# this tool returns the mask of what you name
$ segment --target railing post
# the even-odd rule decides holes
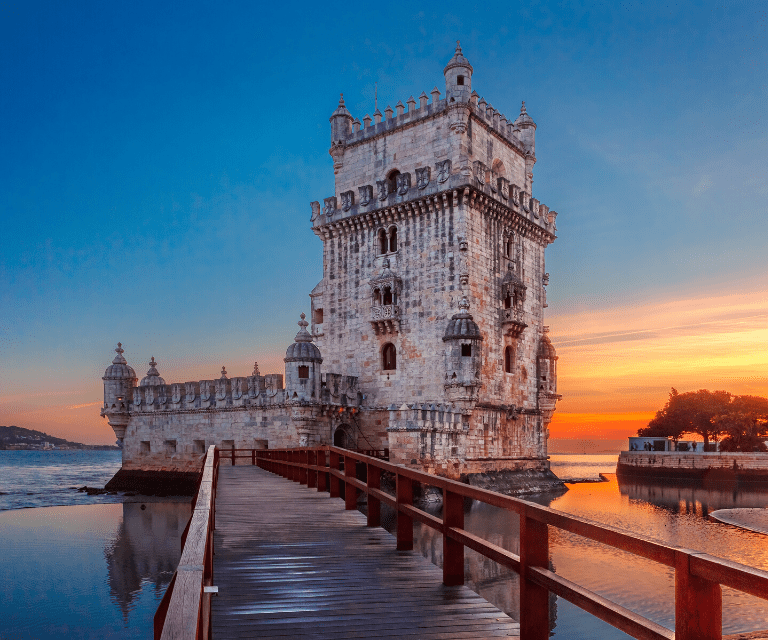
[[[413,521],[411,517],[401,512],[398,507],[397,516],[397,550],[413,550]],[[398,474],[396,477],[396,493],[397,505],[412,505],[413,501],[413,492],[412,479]]]
[[[289,452],[286,450],[281,453],[280,457],[281,463],[282,461],[281,467],[282,471],[280,475],[286,478],[290,479],[289,472],[290,468],[287,463],[289,459]]]
[[[292,464],[291,469],[291,480],[295,482],[300,482],[300,472],[299,468],[294,465],[298,462],[298,452],[293,449],[290,453],[290,460]]]
[[[330,498],[340,497],[339,479],[333,474],[333,470],[338,470],[340,465],[340,455],[334,451],[330,451],[330,470],[329,474],[330,480]]]
[[[252,465],[255,466],[256,466],[256,450],[254,449],[251,450],[252,456]]]
[[[372,527],[378,527],[381,523],[381,516],[380,501],[369,493],[368,498],[367,526]],[[380,485],[381,469],[377,466],[367,463],[367,484],[369,488],[376,489],[380,489]]]
[[[549,564],[548,537],[548,528],[546,524],[537,521],[528,516],[528,509],[524,509],[520,514],[520,636],[529,640],[547,640],[549,636],[549,593],[547,589],[536,584],[527,578],[527,568],[536,566],[548,568]]]
[[[313,488],[317,487],[317,478],[318,474],[316,470],[311,469],[307,469],[307,488]],[[308,450],[307,453],[307,464],[311,466],[316,466],[317,462],[317,450]]]
[[[444,552],[443,565],[443,583],[448,586],[464,585],[464,545],[448,537],[446,532],[443,532],[443,548]],[[464,500],[462,496],[444,489],[443,494],[444,505],[443,514],[444,528],[452,527],[460,529],[464,529]]]
[[[306,466],[302,466],[299,470],[300,477],[299,478],[301,484],[308,486],[308,470]],[[308,465],[308,451],[304,450],[299,452],[299,460],[300,464],[304,465]]]
[[[350,484],[345,483],[345,510],[351,510],[356,509],[359,490]],[[356,469],[356,461],[352,458],[345,456],[344,461],[344,473],[345,477],[357,478]]]
[[[675,640],[719,640],[722,636],[722,592],[720,584],[709,581],[691,574],[690,560],[697,553],[678,550],[675,559]]]
[[[317,490],[323,492],[328,491],[328,475],[326,470],[328,465],[327,456],[327,451],[324,449],[320,449],[317,453],[317,465],[322,469],[318,472],[317,485]]]
[[[235,456],[235,451],[234,446],[231,451],[232,462],[232,466],[234,466],[236,465]]]

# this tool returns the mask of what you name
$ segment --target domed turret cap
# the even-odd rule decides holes
[[[467,68],[472,74],[473,69],[467,58],[463,56],[459,41],[457,41],[456,49],[454,55],[447,65],[444,70],[444,74],[452,68],[457,67]]]
[[[540,340],[537,356],[538,358],[557,359],[556,351],[547,334],[549,330],[549,327],[543,327],[544,332]]]
[[[298,323],[300,329],[295,338],[295,342],[288,347],[284,362],[299,361],[323,362],[319,348],[312,342],[313,339],[311,335],[306,329],[309,323],[305,319],[305,314],[301,313],[301,319]]]
[[[164,379],[160,376],[156,367],[157,363],[152,355],[152,357],[149,364],[150,366],[146,376],[141,381],[140,386],[144,387],[147,386],[156,386],[165,385]]]
[[[519,117],[515,120],[514,124],[519,127],[527,127],[531,126],[536,127],[535,123],[528,113],[525,105],[525,101],[522,101],[521,111]]]
[[[468,311],[469,307],[469,303],[466,296],[459,302],[460,312],[454,315],[449,322],[443,337],[444,341],[456,339],[462,339],[483,340],[479,328]]]
[[[128,379],[135,380],[137,377],[134,370],[128,365],[126,360],[123,356],[124,351],[120,343],[119,342],[115,350],[117,354],[112,363],[105,371],[103,378],[104,380],[111,379]]]
[[[340,100],[338,105],[336,109],[333,113],[331,117],[332,118],[340,116],[348,117],[352,119],[351,113],[347,109],[343,98],[343,94],[340,94]]]

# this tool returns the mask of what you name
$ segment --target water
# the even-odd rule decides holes
[[[768,493],[765,489],[705,488],[657,483],[619,483],[614,473],[617,456],[596,456],[552,456],[552,469],[562,477],[596,477],[598,473],[609,474],[610,482],[573,484],[565,494],[527,496],[529,500],[569,513],[638,533],[675,545],[704,551],[713,555],[768,570],[768,536],[709,521],[707,515],[718,508],[768,507]],[[550,558],[553,571],[671,629],[674,625],[674,571],[669,568],[550,527]],[[468,586],[513,617],[519,619],[519,580],[516,574],[466,549],[465,566]],[[559,598],[551,596],[551,637],[577,640],[618,640],[630,637]],[[465,511],[465,528],[498,545],[519,553],[519,523],[516,515],[474,501]],[[768,602],[725,588],[723,592],[723,632],[727,634],[768,629]],[[415,524],[415,548],[437,565],[442,565],[442,536],[423,525]]]
[[[89,496],[85,493],[80,493],[76,490],[83,486],[103,488],[121,466],[121,451],[95,451],[0,451],[0,511],[34,507],[123,502],[122,496]]]
[[[120,466],[120,452],[105,451],[0,451],[0,594],[0,639],[28,640],[109,638],[117,640],[151,637],[153,616],[180,559],[180,538],[191,513],[190,498],[154,498],[143,496],[108,495],[92,496],[75,491],[82,486],[103,487]]]

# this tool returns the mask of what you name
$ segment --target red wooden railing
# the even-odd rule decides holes
[[[208,640],[211,636],[211,593],[207,593],[205,588],[212,586],[213,572],[213,534],[215,526],[215,503],[219,464],[219,450],[211,445],[206,455],[199,485],[193,503],[193,513],[181,538],[182,554],[177,568],[154,617],[154,640],[167,640],[178,638],[189,640]]]
[[[359,491],[368,495],[368,526],[381,526],[380,504],[387,504],[397,511],[397,550],[413,549],[413,521],[417,520],[442,533],[444,549],[443,581],[447,586],[464,584],[464,547],[469,548],[520,574],[520,615],[521,637],[527,640],[546,640],[549,636],[549,592],[554,593],[633,637],[641,639],[720,640],[722,631],[722,585],[768,600],[768,572],[695,551],[681,548],[515,498],[413,470],[345,449],[324,447],[278,450],[254,450],[252,459],[262,468],[339,498],[343,484],[346,509],[355,509]],[[675,569],[675,628],[674,632],[591,591],[549,570],[549,527],[554,527],[634,554]],[[520,519],[520,554],[516,555],[465,530],[463,503],[465,497],[517,513]],[[444,506],[442,520],[413,506],[413,482],[443,489]],[[383,492],[380,487],[382,470],[393,474],[396,481],[396,496]],[[366,482],[357,478],[358,464],[366,466]]]

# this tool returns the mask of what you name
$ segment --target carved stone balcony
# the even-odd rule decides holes
[[[505,334],[518,339],[528,325],[523,320],[523,314],[521,310],[512,308],[502,308],[501,324]]]
[[[395,333],[399,332],[400,324],[401,310],[399,305],[391,304],[393,305],[373,305],[371,309],[371,323],[376,334]]]

